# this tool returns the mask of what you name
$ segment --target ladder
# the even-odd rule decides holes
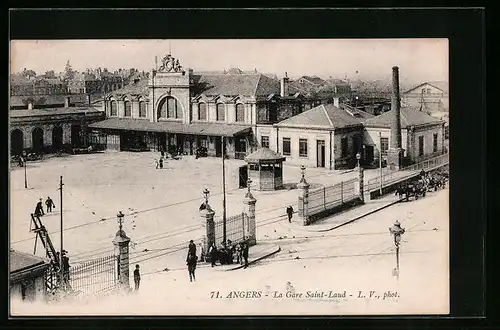
[[[30,231],[35,232],[37,236],[35,237],[37,238],[39,237],[41,242],[45,249],[47,258],[49,258],[51,266],[46,276],[46,290],[53,293],[57,288],[59,286],[60,280],[58,275],[60,271],[61,263],[60,257],[58,258],[56,251],[52,243],[49,235],[45,227],[42,223],[39,215],[31,214],[31,218],[34,228],[30,227]],[[35,250],[36,248],[36,239],[35,241]]]

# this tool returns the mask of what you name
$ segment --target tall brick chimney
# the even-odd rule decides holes
[[[399,170],[402,166],[402,162],[404,153],[404,149],[402,149],[401,126],[400,102],[399,81],[399,69],[396,65],[392,69],[392,86],[391,109],[391,113],[392,117],[391,122],[391,130],[390,147],[388,151],[387,157],[387,163],[391,168]]]
[[[285,71],[285,76],[281,79],[281,83],[280,88],[281,86],[280,93],[281,97],[285,97],[288,96],[289,92],[289,77],[288,79],[287,74]]]

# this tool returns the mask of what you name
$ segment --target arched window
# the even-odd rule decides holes
[[[147,115],[146,106],[146,102],[142,101],[140,102],[139,103],[139,117],[146,117]]]
[[[168,118],[181,119],[182,117],[182,110],[180,105],[176,99],[172,97],[165,97],[160,103],[160,105],[158,109],[158,118]]]
[[[216,113],[216,120],[219,121],[225,121],[225,104],[221,103],[219,103],[217,104]]]
[[[117,116],[117,102],[115,101],[111,101],[110,114],[112,116]]]
[[[235,119],[236,117],[236,122],[243,122],[245,121],[244,110],[244,104],[239,103],[237,104],[236,105],[236,114]]]
[[[124,104],[124,110],[125,108],[124,116],[127,117],[131,117],[131,102],[129,101],[125,101]]]
[[[206,103],[199,103],[198,108],[198,120],[207,120],[207,114]]]

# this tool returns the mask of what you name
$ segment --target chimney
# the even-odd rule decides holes
[[[70,106],[70,98],[71,97],[67,96],[65,98],[65,106],[64,104],[65,108],[71,107]]]
[[[34,109],[33,108],[33,102],[31,101],[29,101],[28,106],[28,110]]]
[[[402,148],[401,135],[400,103],[399,82],[399,69],[396,65],[392,69],[392,86],[391,109],[392,115],[391,126],[391,130],[390,147],[387,152],[387,162],[391,169],[399,170],[402,166],[404,151]]]
[[[392,86],[391,109],[393,112],[391,127],[391,140],[390,147],[394,149],[400,149],[402,144],[401,135],[400,103],[399,80],[399,69],[396,65],[392,69]]]
[[[287,76],[287,72],[285,72],[285,76],[281,79],[280,93],[281,97],[285,97],[289,95],[289,79]]]

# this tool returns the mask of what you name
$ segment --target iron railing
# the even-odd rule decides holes
[[[237,243],[243,241],[245,238],[245,224],[249,221],[245,221],[247,216],[245,213],[242,213],[237,215],[228,217],[226,219],[226,240],[231,240],[232,243]],[[223,220],[220,216],[215,221],[215,242],[217,246],[221,245],[223,241]]]
[[[351,201],[359,197],[356,187],[357,178],[330,186],[314,189],[309,192],[308,205],[308,214],[313,215],[341,205]]]
[[[85,294],[97,294],[105,292],[115,288],[118,283],[118,256],[112,255],[111,255],[85,262],[70,268],[68,280],[72,290],[77,292],[81,292]]]
[[[431,158],[415,164],[405,167],[398,171],[393,171],[385,172],[381,175],[369,180],[365,185],[365,191],[371,191],[376,190],[397,182],[402,181],[414,175],[422,170],[429,171],[449,164],[449,153],[445,153],[436,157]]]

